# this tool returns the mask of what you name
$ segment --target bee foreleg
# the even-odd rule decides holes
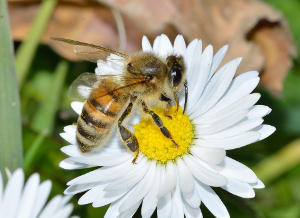
[[[171,116],[167,114],[169,111],[171,107],[172,103],[172,99],[170,98],[169,98],[163,94],[162,93],[159,99],[162,101],[167,102],[167,104],[165,108],[164,115],[169,118],[172,119],[172,116]]]
[[[174,99],[176,103],[176,111],[175,111],[177,114],[179,107],[179,99],[177,91],[175,94],[174,92]]]
[[[187,105],[188,95],[188,88],[187,81],[186,79],[184,83],[185,91],[185,100],[183,114],[185,113]]]
[[[137,138],[136,138],[132,132],[122,125],[122,123],[126,117],[130,114],[132,110],[133,104],[134,103],[130,102],[118,121],[118,129],[122,139],[131,152],[135,152],[136,154],[135,158],[133,159],[132,163],[135,164],[139,154],[139,146]]]
[[[151,110],[149,110],[145,102],[143,100],[142,103],[143,111],[148,114],[152,116],[152,118],[155,123],[160,129],[164,136],[170,139],[171,139],[171,140],[175,145],[178,149],[178,145],[174,140],[171,135],[171,134],[168,129],[164,126],[163,122],[159,116],[154,112]]]

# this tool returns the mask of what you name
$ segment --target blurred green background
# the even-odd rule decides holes
[[[77,116],[70,106],[71,100],[67,94],[70,84],[76,77],[85,72],[94,72],[96,64],[85,62],[72,62],[65,60],[46,45],[38,45],[39,35],[35,37],[25,43],[14,42],[14,48],[16,52],[16,67],[20,78],[19,72],[25,69],[27,75],[22,82],[20,88],[23,151],[25,159],[24,165],[26,177],[35,172],[39,172],[42,180],[51,179],[53,183],[51,195],[62,194],[66,187],[66,183],[72,179],[89,171],[90,170],[81,170],[69,171],[59,168],[59,162],[67,157],[59,149],[68,143],[58,136],[63,131],[63,127],[77,121]],[[242,148],[227,152],[227,155],[245,164],[254,170],[258,176],[265,184],[266,188],[257,190],[255,199],[243,199],[232,195],[220,189],[214,189],[227,207],[231,217],[244,217],[295,218],[300,217],[300,112],[300,59],[293,60],[294,65],[285,80],[282,98],[275,98],[266,91],[258,89],[254,92],[260,92],[262,96],[258,103],[272,108],[272,113],[265,117],[265,123],[277,127],[276,132],[268,138],[262,141]],[[300,51],[300,0],[265,0],[268,4],[272,5],[284,14],[290,26],[298,51]],[[73,214],[89,218],[103,217],[107,208],[94,208],[90,205],[80,206],[76,203],[82,194],[77,194],[71,201],[75,206]],[[201,207],[204,217],[214,217],[202,204]],[[47,11],[41,15],[40,22],[47,21]],[[36,52],[30,54],[29,49],[36,47]],[[48,12],[54,5],[48,4]],[[134,217],[140,217],[140,212],[137,212]],[[42,23],[36,27],[43,29]],[[6,91],[1,88],[1,92]]]

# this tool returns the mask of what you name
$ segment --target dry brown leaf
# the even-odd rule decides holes
[[[111,7],[121,12],[125,24],[127,40],[126,52],[130,53],[141,48],[140,42],[142,35],[146,34],[152,41],[157,34],[166,33],[173,39],[178,33],[183,35],[188,42],[195,38],[201,38],[204,45],[213,44],[215,52],[225,44],[229,44],[229,49],[222,64],[236,57],[243,57],[243,61],[238,69],[237,74],[247,71],[256,70],[262,73],[261,84],[276,94],[281,93],[283,81],[292,63],[290,57],[296,56],[296,50],[288,26],[283,17],[279,12],[263,2],[256,0],[173,0],[158,1],[160,0],[144,1],[134,0],[130,1],[120,0],[100,0],[102,5],[95,1],[81,0],[71,1],[65,0],[59,2],[44,36],[43,41],[51,45],[54,49],[67,58],[75,60],[76,58],[71,50],[60,43],[48,41],[50,36],[56,36],[74,39],[117,49],[119,38],[115,19],[111,12]],[[10,5],[13,35],[15,39],[23,40],[27,33],[38,7],[38,3],[28,3],[26,10],[17,4],[20,1],[12,1],[16,3]],[[22,1],[23,3],[33,1]]]

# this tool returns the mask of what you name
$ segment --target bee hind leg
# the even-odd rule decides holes
[[[133,133],[125,127],[122,124],[122,123],[126,117],[130,114],[134,103],[130,102],[118,121],[118,129],[121,136],[122,141],[124,142],[131,152],[132,152],[136,153],[135,157],[132,162],[134,165],[139,155],[139,144],[137,139]]]

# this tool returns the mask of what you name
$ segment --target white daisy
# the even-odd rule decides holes
[[[269,107],[261,105],[254,105],[261,96],[256,93],[250,94],[259,82],[258,72],[252,71],[233,78],[236,70],[242,58],[234,59],[216,71],[224,56],[228,47],[224,46],[213,57],[213,47],[209,44],[202,53],[202,41],[195,39],[186,47],[183,36],[177,36],[173,47],[167,36],[163,35],[156,37],[153,48],[145,36],[142,41],[143,51],[152,51],[163,57],[172,53],[182,54],[186,62],[189,94],[186,114],[178,113],[172,114],[173,120],[164,117],[162,108],[152,108],[161,118],[179,146],[178,150],[160,131],[158,127],[154,125],[151,119],[140,120],[138,115],[132,116],[128,123],[134,124],[134,131],[140,145],[140,155],[135,166],[131,162],[135,155],[130,153],[120,141],[117,133],[99,153],[95,153],[87,156],[80,153],[76,144],[76,126],[66,126],[61,136],[71,144],[60,149],[70,157],[61,162],[60,166],[65,169],[78,169],[102,166],[102,167],[69,181],[65,194],[74,194],[87,191],[79,200],[79,204],[91,204],[95,207],[100,207],[111,204],[104,217],[131,217],[142,203],[142,217],[150,217],[157,207],[158,218],[173,217],[202,217],[200,206],[201,202],[217,217],[229,217],[228,211],[220,199],[211,187],[220,187],[235,195],[245,198],[251,198],[255,196],[253,188],[264,188],[263,184],[257,177],[253,171],[246,166],[226,156],[226,150],[242,147],[265,138],[275,131],[274,127],[267,125],[263,125],[263,117],[272,111]],[[122,70],[122,62],[113,61],[118,57],[112,57],[109,62],[99,62],[96,74],[119,74]],[[72,107],[80,115],[83,106],[82,102],[73,102]],[[183,95],[179,98],[182,107],[184,99]]]
[[[51,181],[49,180],[45,181],[40,184],[40,178],[38,173],[31,175],[24,186],[24,173],[22,169],[17,169],[12,175],[9,180],[4,190],[3,189],[3,181],[1,171],[0,174],[0,218],[67,218],[72,212],[73,208],[73,204],[67,204],[71,196],[67,196],[63,197],[59,195],[55,196],[47,205],[45,205],[51,189]]]

